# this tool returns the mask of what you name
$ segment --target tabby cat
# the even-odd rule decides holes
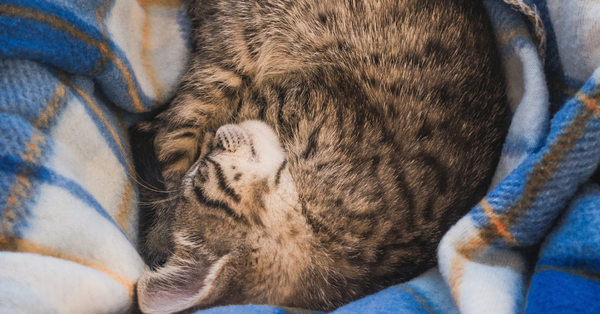
[[[416,276],[436,264],[436,248],[443,234],[486,193],[507,131],[508,119],[500,61],[487,13],[479,0],[197,0],[186,3],[191,20],[194,50],[189,68],[170,107],[152,119],[139,125],[136,132],[150,144],[158,166],[152,167],[152,153],[138,153],[137,167],[144,182],[162,181],[164,191],[142,188],[142,254],[150,267],[137,284],[140,308],[147,313],[169,313],[227,304],[261,303],[325,311]],[[142,140],[133,144],[140,150]]]

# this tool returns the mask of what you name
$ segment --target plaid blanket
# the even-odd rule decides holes
[[[137,193],[126,129],[129,124],[170,99],[189,55],[188,24],[179,0],[0,0],[0,313],[126,313],[134,302],[134,285],[145,267],[136,251],[137,217]],[[600,192],[594,172],[600,159],[600,70],[600,3],[590,0],[539,0],[517,1],[484,0],[494,24],[508,84],[507,95],[514,116],[490,193],[446,234],[439,248],[439,266],[411,281],[387,289],[337,309],[334,313],[600,313]],[[257,305],[216,307],[198,313],[306,313],[310,311]],[[543,27],[545,41],[538,35]]]
[[[137,222],[137,193],[126,130],[127,123],[135,113],[147,111],[163,103],[173,95],[174,88],[186,67],[188,48],[188,25],[180,7],[180,1],[143,1],[33,0],[21,1],[1,0],[0,8],[0,313],[123,313],[132,305],[135,283],[145,267],[136,250]]]

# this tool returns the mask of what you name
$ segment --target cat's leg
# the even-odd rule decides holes
[[[177,193],[182,178],[199,156],[205,134],[231,121],[241,106],[240,93],[242,86],[242,79],[233,72],[214,65],[203,66],[196,61],[183,79],[176,96],[168,109],[153,119],[139,124],[137,132],[147,132],[153,135],[153,149],[156,154],[150,154],[156,161],[152,163],[144,162],[142,166],[156,168],[143,170],[150,178],[142,178],[144,185],[140,188],[142,204],[140,207],[143,229],[140,235],[140,250],[146,262],[152,267],[160,267],[173,252],[172,223],[174,219]],[[158,174],[154,172],[160,168]]]
[[[231,121],[241,106],[240,91],[244,84],[242,78],[234,71],[215,65],[194,64],[186,75],[176,97],[168,110],[158,116],[159,123],[154,144],[158,161],[160,163],[167,190],[176,189],[182,178],[199,156],[202,143],[205,133]]]

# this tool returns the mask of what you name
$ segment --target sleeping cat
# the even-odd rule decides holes
[[[480,0],[200,0],[187,2],[194,47],[190,66],[170,107],[149,121],[140,124],[135,131],[151,146],[150,153],[143,151],[143,141],[133,143],[138,151],[137,168],[142,180],[161,188],[142,188],[142,254],[150,267],[137,284],[140,308],[147,313],[168,313],[227,304],[261,303],[327,311],[388,286],[411,279],[436,264],[436,248],[443,234],[486,194],[509,125],[500,60],[486,12]]]

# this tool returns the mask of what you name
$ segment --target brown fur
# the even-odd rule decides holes
[[[142,235],[142,253],[154,269],[145,273],[138,285],[141,309],[149,313],[171,312],[224,304],[260,303],[328,310],[393,284],[410,279],[435,265],[435,252],[442,235],[486,193],[508,125],[501,68],[491,29],[481,2],[469,0],[436,1],[430,0],[250,0],[246,1],[208,0],[188,3],[195,48],[189,69],[170,108],[139,127],[139,131],[154,133],[153,144],[168,193],[141,192],[155,202],[147,229]]]

